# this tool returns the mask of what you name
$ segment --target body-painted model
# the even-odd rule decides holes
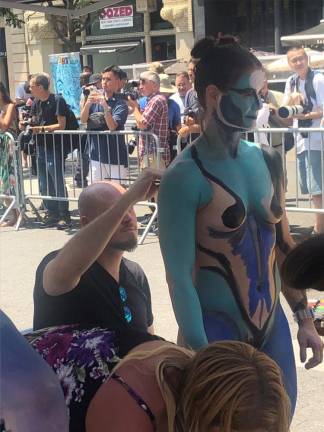
[[[160,240],[172,302],[181,334],[185,343],[196,349],[211,341],[229,339],[249,342],[274,358],[283,370],[285,384],[294,409],[296,399],[296,379],[295,364],[288,324],[280,304],[279,289],[276,285],[274,275],[276,258],[280,261],[293,245],[284,211],[284,196],[283,177],[280,156],[272,148],[262,149],[257,145],[240,139],[240,132],[253,128],[260,104],[258,93],[264,81],[261,65],[253,55],[234,42],[218,45],[210,38],[197,43],[192,52],[193,57],[200,59],[196,67],[195,85],[200,102],[205,110],[204,132],[191,146],[183,151],[168,169],[162,182],[159,194],[159,214]],[[301,355],[305,357],[304,344],[313,347],[314,356],[307,366],[311,367],[321,361],[322,347],[311,320],[305,319],[300,326]],[[293,310],[308,308],[305,293],[297,293],[283,286],[283,291]]]

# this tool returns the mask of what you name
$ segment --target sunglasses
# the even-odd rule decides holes
[[[122,303],[125,321],[129,323],[132,321],[132,313],[130,309],[127,305],[126,303],[127,299],[127,293],[124,287],[120,286],[119,289],[120,298]]]

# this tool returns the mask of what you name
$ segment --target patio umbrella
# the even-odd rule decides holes
[[[318,25],[309,29],[303,31],[292,35],[286,36],[281,36],[281,41],[283,46],[288,46],[301,44],[306,46],[313,45],[324,45],[324,19],[322,19]]]
[[[288,64],[286,56],[284,55],[279,59],[272,62],[266,66],[267,71],[270,73],[274,73],[287,72],[291,71],[291,69]],[[306,52],[309,58],[309,65],[313,68],[324,68],[324,52],[321,52],[313,50],[306,49]]]

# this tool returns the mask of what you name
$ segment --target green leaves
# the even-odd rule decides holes
[[[13,13],[11,9],[5,8],[0,8],[0,17],[2,17],[5,19],[6,25],[16,28],[21,28],[24,23],[24,21],[17,16],[17,15]]]

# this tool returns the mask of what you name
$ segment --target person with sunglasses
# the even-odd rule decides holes
[[[81,229],[61,250],[52,252],[44,258],[37,269],[34,291],[34,330],[52,326],[73,324],[99,326],[111,329],[134,329],[144,332],[153,332],[153,320],[150,289],[146,276],[138,264],[123,257],[125,251],[133,251],[137,245],[137,221],[133,206],[137,201],[144,201],[151,197],[156,191],[155,181],[161,178],[158,170],[149,169],[144,171],[126,192],[118,183],[104,181],[96,183],[86,188],[79,197],[79,205]]]

